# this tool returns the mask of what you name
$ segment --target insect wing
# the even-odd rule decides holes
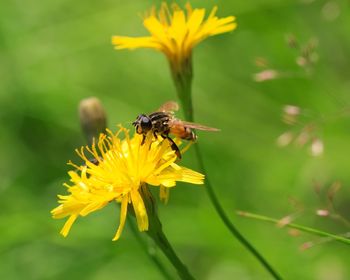
[[[220,131],[220,129],[206,126],[201,124],[190,122],[175,119],[172,121],[172,125],[176,126],[177,125],[181,125],[192,129],[196,129],[206,131],[211,131],[213,132]]]
[[[166,102],[162,105],[161,106],[157,111],[162,112],[172,112],[177,111],[179,110],[179,106],[177,102],[173,101],[168,101]]]

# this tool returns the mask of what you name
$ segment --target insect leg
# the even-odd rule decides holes
[[[99,160],[95,158],[91,158],[90,160],[89,158],[89,162],[90,162],[97,166],[99,165]],[[101,156],[100,159],[101,160],[102,160]]]
[[[141,144],[142,146],[144,144],[146,137],[146,135],[145,134],[141,135],[143,136]]]
[[[167,135],[160,135],[165,139],[166,139],[170,142],[170,146],[173,151],[175,151],[176,156],[180,159],[181,159],[181,154],[179,149],[175,142],[174,142],[172,138],[171,138]]]

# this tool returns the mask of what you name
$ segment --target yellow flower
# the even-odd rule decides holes
[[[102,208],[110,202],[115,201],[121,203],[119,227],[113,239],[117,240],[120,236],[125,223],[129,203],[134,210],[139,230],[143,231],[148,230],[148,217],[144,202],[140,192],[140,187],[146,184],[160,187],[160,195],[162,200],[167,200],[168,189],[175,186],[177,181],[181,181],[196,184],[203,184],[204,175],[178,165],[175,161],[177,157],[167,141],[153,138],[152,133],[148,134],[142,146],[142,135],[136,134],[130,139],[128,131],[124,128],[120,128],[116,135],[107,129],[108,135],[101,134],[97,144],[93,144],[91,148],[83,147],[77,152],[84,161],[85,165],[79,166],[71,164],[79,170],[69,172],[71,179],[72,185],[64,184],[68,189],[69,195],[58,195],[60,205],[51,211],[53,217],[58,219],[70,216],[61,230],[62,236],[67,236],[72,225],[78,216],[84,216]],[[124,132],[124,138],[119,137]],[[89,154],[86,156],[86,149]]]
[[[150,32],[151,36],[143,37],[134,37],[112,36],[112,42],[116,47],[116,49],[124,49],[151,48],[163,52],[168,58],[174,70],[179,70],[182,66],[191,56],[192,49],[200,42],[208,37],[234,30],[237,25],[234,16],[219,18],[215,16],[217,9],[216,5],[212,10],[207,19],[205,21],[205,8],[193,9],[189,3],[185,4],[186,13],[175,4],[172,7],[172,14],[167,5],[164,1],[161,6],[158,15],[153,7],[151,13],[144,18],[143,23],[146,29]]]

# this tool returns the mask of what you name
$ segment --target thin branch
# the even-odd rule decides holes
[[[316,229],[300,225],[293,223],[288,223],[283,226],[287,227],[297,229],[301,231],[323,237],[327,237],[331,238],[335,241],[336,241],[350,245],[350,239],[348,238],[326,232]],[[265,216],[255,214],[241,211],[240,210],[237,214],[243,217],[251,218],[268,222],[276,224],[278,224],[279,220]]]
[[[132,231],[132,232],[144,251],[157,267],[161,273],[164,277],[164,279],[166,279],[170,280],[174,279],[159,259],[156,254],[154,249],[149,246],[146,242],[140,235],[140,233],[136,228],[133,221],[130,217],[128,214],[127,218],[129,227]]]

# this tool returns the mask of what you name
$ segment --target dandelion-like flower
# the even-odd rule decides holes
[[[192,49],[199,43],[208,37],[234,30],[237,25],[234,16],[219,18],[215,15],[217,11],[217,6],[213,8],[207,19],[205,19],[205,8],[193,9],[188,2],[185,6],[186,12],[174,3],[171,10],[164,1],[158,13],[154,8],[144,18],[143,23],[146,29],[150,32],[150,36],[142,37],[134,37],[112,36],[112,42],[116,47],[116,49],[124,49],[151,48],[162,52],[167,56],[174,71],[178,72],[187,64],[191,57]]]
[[[148,134],[143,145],[141,135],[136,134],[131,138],[127,130],[121,127],[115,135],[107,129],[107,134],[101,134],[97,143],[93,143],[92,147],[84,147],[76,151],[86,165],[78,166],[71,163],[77,170],[68,172],[71,178],[72,185],[64,184],[68,189],[69,195],[58,195],[60,205],[51,211],[53,217],[58,219],[70,216],[61,230],[62,236],[67,236],[72,225],[79,216],[85,216],[104,207],[110,202],[114,201],[121,203],[120,218],[120,223],[113,240],[117,240],[120,236],[124,227],[129,204],[131,204],[135,214],[139,230],[144,231],[148,230],[149,225],[147,212],[143,198],[140,192],[142,187],[149,185],[160,187],[160,195],[162,200],[167,200],[169,188],[174,187],[177,181],[181,181],[196,184],[203,184],[204,175],[176,164],[177,157],[167,141],[155,139],[152,133]],[[124,134],[123,139],[120,134]]]

